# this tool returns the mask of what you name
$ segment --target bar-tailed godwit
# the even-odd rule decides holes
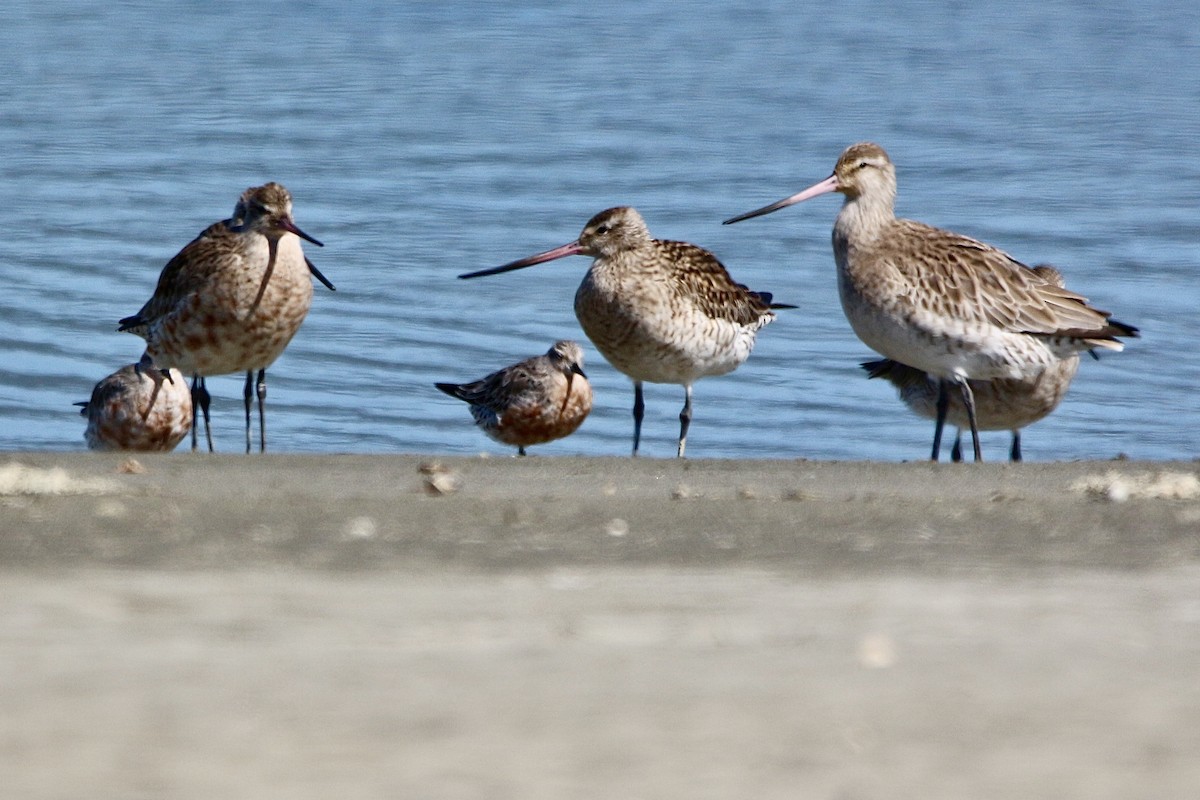
[[[635,390],[633,454],[638,453],[644,408],[643,382],[681,384],[685,390],[677,455],[683,457],[692,413],[692,384],[701,377],[727,374],[744,362],[753,348],[757,331],[776,317],[770,309],[791,307],[771,304],[771,294],[752,291],[733,281],[720,261],[710,252],[690,243],[652,239],[642,216],[632,207],[614,207],[594,215],[574,242],[495,268],[459,275],[465,279],[510,271],[572,255],[584,255],[594,259],[576,293],[574,303],[575,313],[585,333],[610,364],[633,380]]]
[[[436,387],[447,394],[470,404],[470,411],[477,425],[491,438],[504,444],[517,446],[519,455],[524,456],[526,447],[563,438],[576,430],[592,410],[593,392],[582,367],[584,354],[578,343],[569,340],[557,341],[545,354],[527,359],[492,373],[479,380],[465,384],[435,383]]]
[[[265,370],[278,358],[298,330],[311,305],[312,281],[310,274],[332,289],[332,285],[303,254],[299,239],[322,245],[293,223],[291,194],[281,185],[273,182],[246,190],[238,200],[232,218],[211,225],[165,265],[153,295],[137,314],[120,320],[119,330],[132,332],[147,340],[146,354],[157,369],[175,368],[193,376],[195,407],[208,420],[209,397],[204,382],[206,376],[245,372],[246,446],[251,449],[250,419],[253,390],[257,390],[260,430],[260,451],[265,451]]]
[[[1089,305],[1086,298],[1053,283],[997,248],[954,233],[895,216],[896,179],[894,166],[884,149],[875,143],[858,143],[843,151],[831,176],[809,188],[763,208],[725,220],[729,224],[768,213],[832,191],[845,195],[833,229],[833,243],[842,307],[854,331],[865,344],[890,359],[926,372],[939,381],[934,451],[936,456],[948,405],[948,388],[954,385],[960,395],[972,435],[975,459],[981,461],[976,410],[969,380],[1024,379],[1088,349],[1122,350],[1119,337],[1136,336],[1138,330]]]
[[[182,374],[175,370],[140,369],[138,364],[129,364],[98,382],[93,389],[90,400],[77,404],[88,421],[84,437],[91,450],[169,451],[174,449],[192,428],[193,405],[190,392]]]

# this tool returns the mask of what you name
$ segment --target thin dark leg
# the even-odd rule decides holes
[[[633,408],[634,425],[633,456],[637,456],[639,451],[641,427],[644,414],[644,407],[643,386],[641,381],[634,381],[635,393],[635,400]]]
[[[971,430],[975,462],[982,462],[982,456],[973,393],[966,378],[959,378],[958,381],[964,406],[967,412],[969,424]]]
[[[191,388],[193,407],[192,450],[197,450],[197,432],[199,419],[198,415],[202,414],[204,422],[208,449],[210,453],[214,451],[210,425],[210,411],[211,397],[206,388],[205,379],[197,374],[193,376]]]
[[[931,456],[931,460],[935,462],[939,460],[941,444],[944,426],[948,408],[948,398],[947,385],[945,379],[938,379],[938,395],[936,403],[936,412],[935,433]]]
[[[190,389],[193,408],[193,415],[191,435],[191,449],[194,453],[198,448],[198,428],[200,412],[200,406],[198,394],[199,386],[199,376],[194,374]]]
[[[521,456],[526,456],[526,452],[524,446],[520,445],[519,446],[518,455]]]
[[[961,440],[961,429],[957,429],[951,452],[952,462],[957,463],[961,463],[963,459],[962,455]]]
[[[200,392],[203,416],[205,425],[206,442],[210,453],[214,452],[213,441],[211,433],[210,420],[210,412],[211,396],[207,390],[205,377],[200,376]]]
[[[682,458],[684,455],[686,444],[686,439],[692,416],[692,386],[689,384],[685,386],[685,404],[679,416],[681,425],[678,446],[677,457]]]
[[[1018,430],[1012,430],[1012,444],[1010,452],[1010,460],[1013,462],[1022,462],[1021,440],[1020,431]]]
[[[246,454],[251,453],[251,415],[253,392],[253,371],[247,371],[243,394],[244,399],[246,426]]]
[[[265,422],[265,402],[267,391],[264,368],[259,371],[256,386],[259,413],[260,429],[260,453],[265,453],[266,445]]]

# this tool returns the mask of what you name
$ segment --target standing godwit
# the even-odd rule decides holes
[[[260,451],[265,451],[265,370],[278,358],[298,330],[312,303],[312,275],[330,288],[334,288],[302,253],[300,238],[322,247],[321,243],[299,229],[292,220],[292,196],[282,185],[272,182],[243,192],[231,218],[211,225],[165,265],[153,295],[137,314],[120,320],[118,330],[132,332],[147,340],[146,354],[156,368],[175,368],[193,376],[194,405],[208,422],[209,397],[204,377],[245,371],[246,448],[251,451],[250,419],[255,370],[260,424]]]
[[[948,402],[948,387],[953,384],[959,391],[972,435],[976,461],[981,460],[976,409],[969,380],[1024,379],[1090,348],[1123,350],[1119,337],[1137,335],[1137,329],[1110,318],[1110,314],[1089,306],[1085,297],[1058,286],[993,246],[954,233],[895,216],[896,179],[894,166],[884,149],[873,143],[858,143],[843,151],[831,176],[809,188],[770,205],[725,221],[729,224],[771,212],[829,192],[840,192],[846,197],[832,231],[841,305],[854,331],[863,342],[884,356],[932,375],[939,383],[933,458],[937,458]]]
[[[557,341],[545,354],[527,359],[492,373],[479,380],[465,384],[435,383],[436,387],[447,394],[470,404],[470,411],[477,425],[491,438],[504,444],[518,446],[518,455],[525,456],[525,447],[552,441],[569,435],[577,429],[591,411],[594,394],[582,368],[584,354],[578,343],[568,340]]]
[[[193,407],[190,392],[182,374],[175,370],[162,371],[141,369],[138,364],[129,364],[103,379],[95,385],[89,401],[78,403],[88,421],[84,437],[92,450],[172,451],[192,428]]]
[[[733,281],[720,261],[710,252],[690,243],[652,239],[642,216],[631,207],[612,207],[589,219],[577,241],[498,267],[458,276],[470,278],[510,271],[572,255],[585,255],[594,259],[575,295],[574,310],[585,333],[610,364],[632,379],[635,388],[633,454],[637,456],[644,409],[643,382],[681,384],[685,390],[677,455],[683,457],[692,413],[692,385],[698,378],[726,374],[742,364],[752,351],[757,331],[776,317],[770,309],[791,307],[771,304],[771,294],[752,291]]]

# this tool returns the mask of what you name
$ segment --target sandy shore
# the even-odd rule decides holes
[[[1195,796],[1200,775],[1200,464],[1120,462],[975,466],[764,461],[316,456],[139,456],[140,471],[122,472],[123,456],[41,453],[0,455],[0,693],[0,757],[6,796],[23,798],[839,798],[1181,798]]]

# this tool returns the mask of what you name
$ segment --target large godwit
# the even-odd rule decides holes
[[[954,233],[895,216],[896,179],[894,166],[884,149],[873,143],[858,143],[843,151],[831,176],[809,188],[770,205],[725,221],[729,224],[771,212],[829,192],[840,192],[846,197],[832,231],[841,305],[856,335],[871,348],[889,358],[932,375],[939,384],[933,457],[936,461],[948,405],[948,387],[957,386],[971,430],[976,461],[981,460],[976,409],[969,380],[1027,379],[1041,370],[1090,349],[1123,350],[1119,337],[1137,335],[1137,329],[1112,319],[1108,313],[1089,306],[1086,298],[1053,283],[993,246]]]
[[[193,407],[191,395],[183,376],[176,370],[163,371],[143,369],[137,364],[128,364],[95,384],[90,400],[77,404],[88,421],[84,436],[90,449],[97,450],[167,451],[173,450],[192,428]]]
[[[175,368],[193,376],[194,409],[203,412],[207,430],[210,400],[204,381],[206,376],[245,372],[246,448],[251,449],[252,386],[257,389],[260,429],[260,451],[265,451],[265,370],[277,359],[298,330],[311,305],[312,287],[310,273],[332,290],[333,286],[302,253],[300,238],[321,246],[320,242],[300,230],[292,220],[292,196],[282,185],[272,182],[243,192],[231,218],[211,225],[166,264],[153,295],[137,314],[120,320],[119,330],[132,332],[147,340],[146,355],[156,368]]]
[[[574,432],[592,410],[593,392],[582,367],[583,353],[578,343],[568,340],[557,341],[545,354],[527,359],[492,373],[479,380],[465,384],[435,383],[436,387],[447,394],[470,404],[470,411],[477,425],[491,438],[504,444],[517,446],[519,455],[525,456],[525,447],[562,438]]]
[[[771,294],[752,291],[733,281],[720,261],[710,252],[690,243],[652,239],[641,215],[631,207],[612,207],[589,219],[577,241],[498,267],[459,276],[470,278],[510,271],[572,255],[585,255],[594,259],[575,295],[575,313],[588,338],[614,367],[632,379],[635,388],[633,454],[638,453],[644,408],[643,382],[681,384],[685,390],[677,455],[683,457],[692,413],[692,385],[698,378],[726,374],[742,364],[752,351],[757,331],[776,317],[770,309],[791,307],[771,304]]]
[[[1012,433],[1010,459],[1015,462],[1022,461],[1021,430],[1045,417],[1060,405],[1078,368],[1079,356],[1074,354],[1023,378],[1000,378],[988,381],[970,380],[979,430],[1007,430]],[[915,414],[933,420],[937,418],[938,381],[922,371],[889,359],[861,363],[870,378],[884,378],[898,389],[900,398]],[[950,393],[946,419],[958,427],[951,451],[952,461],[962,461],[961,439],[962,429],[970,424],[959,394]],[[1065,286],[1060,272],[1047,264],[1032,268],[1035,272],[1059,286]]]

